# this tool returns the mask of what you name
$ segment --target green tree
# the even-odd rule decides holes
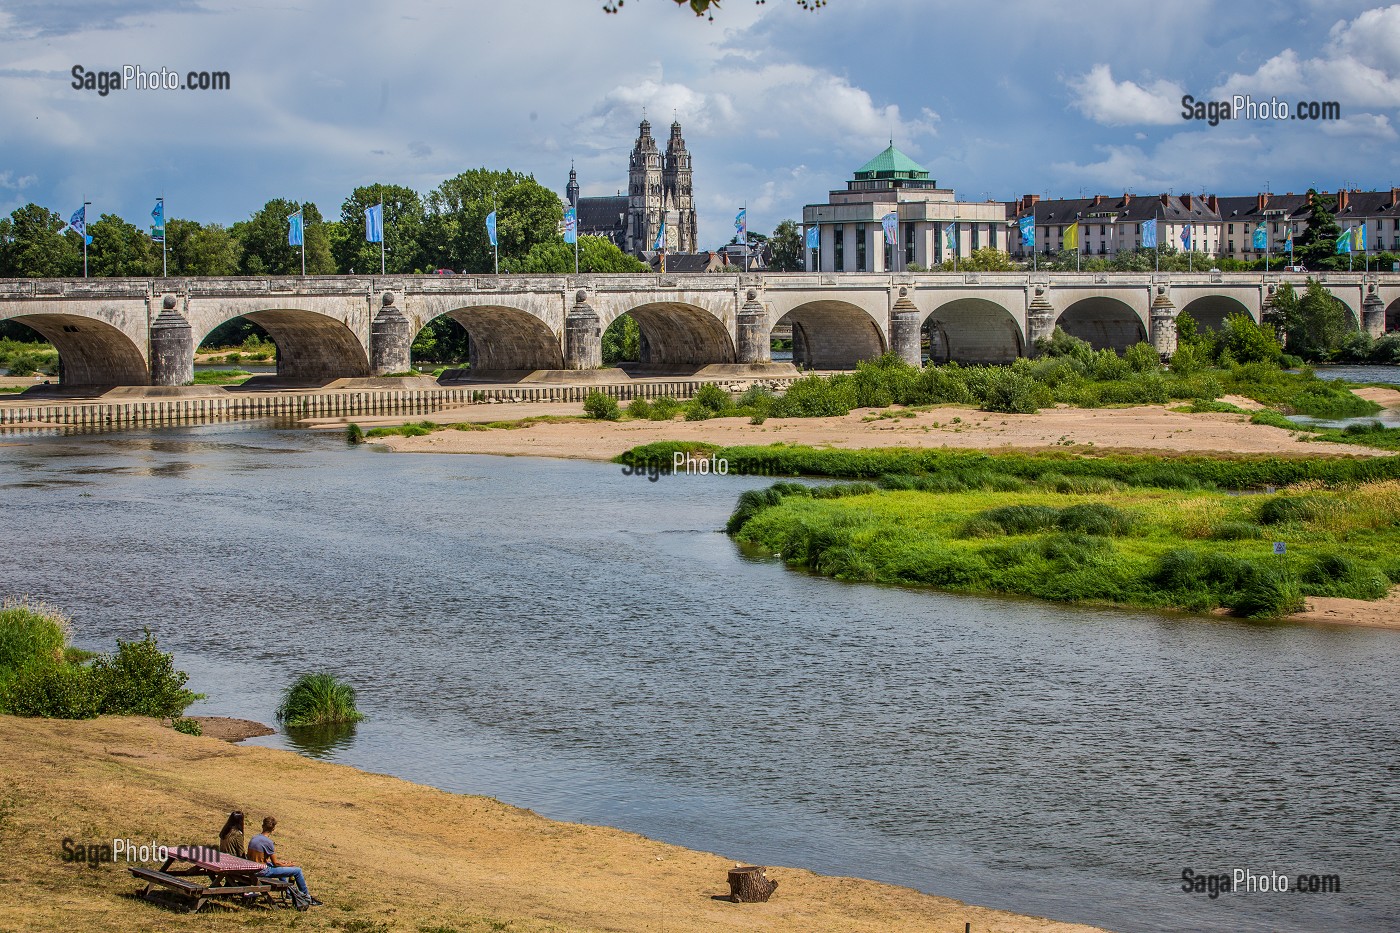
[[[804,250],[801,232],[796,221],[789,219],[780,222],[775,229],[770,241],[772,253],[769,267],[771,271],[784,272],[802,271],[804,267]]]
[[[602,357],[605,364],[610,366],[622,362],[634,362],[640,360],[641,333],[637,321],[629,314],[623,314],[614,320],[605,331],[602,338]]]
[[[63,277],[80,275],[82,271],[82,239],[76,232],[62,233],[66,225],[59,214],[32,203],[14,210],[0,230],[0,277]]]
[[[179,218],[169,218],[166,223],[166,244],[168,269],[171,275],[186,276],[229,276],[239,274],[239,245],[226,227],[218,224],[203,225],[195,221]],[[155,260],[159,261],[159,249],[157,244]]]
[[[494,208],[497,212],[497,228],[501,269],[505,270],[526,256],[535,245],[558,237],[564,211],[557,195],[540,185],[531,177],[510,170],[498,171],[482,168],[467,171],[446,180],[427,196],[424,244],[426,257],[433,268],[444,267],[470,273],[490,273],[493,268],[493,250],[487,237],[486,217]]]
[[[673,0],[679,7],[687,7],[694,12],[697,17],[705,17],[713,22],[713,11],[720,9],[720,0]],[[799,7],[808,11],[814,11],[825,6],[828,0],[794,0]],[[625,0],[605,0],[602,7],[605,13],[617,13],[624,5]],[[755,0],[756,5],[763,5],[766,0]]]
[[[957,262],[957,271],[1013,271],[1019,268],[1006,253],[991,247],[982,247],[972,251],[969,256],[959,258]],[[944,271],[953,271],[953,262],[950,258],[944,262],[941,267]],[[1070,254],[1070,269],[1073,269],[1073,254]]]
[[[422,243],[426,216],[422,199],[416,191],[401,185],[377,184],[355,188],[342,204],[339,229],[332,249],[339,272],[379,273],[381,258],[380,244],[367,242],[365,238],[365,210],[376,204],[383,203],[384,260],[386,271],[395,274],[429,271]]]
[[[1348,309],[1317,280],[1310,280],[1305,291],[1300,297],[1290,284],[1281,285],[1274,298],[1268,321],[1283,330],[1285,337],[1284,347],[1288,353],[1310,360],[1327,360],[1342,346],[1348,336],[1356,330]]]
[[[1335,267],[1337,259],[1335,252],[1336,241],[1342,232],[1331,210],[1335,203],[1334,199],[1319,192],[1315,189],[1310,189],[1307,194],[1309,207],[1311,212],[1306,229],[1295,238],[1294,258],[1296,262],[1310,269],[1321,269]]]
[[[578,266],[580,273],[628,273],[649,271],[646,264],[622,251],[608,238],[584,235],[579,237]],[[509,271],[530,274],[568,274],[574,271],[575,254],[573,245],[565,243],[561,237],[535,244],[525,256],[511,264]]]
[[[103,277],[148,276],[158,274],[160,270],[159,256],[154,244],[146,233],[116,215],[103,214],[98,220],[88,225],[88,233],[93,239],[88,248],[90,275]]]
[[[272,199],[247,220],[235,224],[231,231],[240,248],[239,271],[246,275],[299,275],[302,269],[301,248],[288,245],[288,217],[301,208],[303,215],[306,270],[307,275],[333,274],[336,266],[330,252],[328,231],[316,204],[308,202],[301,204],[285,199]]]
[[[1283,352],[1273,328],[1267,325],[1256,324],[1249,315],[1241,313],[1229,314],[1221,327],[1217,345],[1239,363],[1264,362],[1278,362]]]

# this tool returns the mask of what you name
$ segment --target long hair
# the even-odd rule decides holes
[[[219,835],[220,840],[225,839],[231,832],[236,830],[241,833],[244,831],[244,814],[240,811],[234,811],[230,813]]]

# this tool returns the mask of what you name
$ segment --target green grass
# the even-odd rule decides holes
[[[23,392],[30,387],[21,385],[19,386],[0,386],[0,394],[18,394]]]
[[[227,370],[203,370],[194,372],[193,385],[240,385],[253,375],[251,372],[235,369]]]
[[[959,592],[1018,594],[1061,602],[1094,603],[1204,611],[1223,606],[1248,617],[1273,617],[1297,610],[1306,594],[1379,599],[1400,576],[1400,481],[1391,480],[1344,489],[1318,489],[1267,496],[1229,496],[1215,491],[1133,487],[1100,494],[1064,494],[1037,485],[1012,492],[981,489],[944,493],[903,490],[819,492],[791,483],[743,494],[728,529],[739,542],[763,554],[778,554],[790,565],[845,580],[931,586]],[[1289,553],[1281,559],[1272,554],[1272,540],[1287,541]]]
[[[301,676],[286,691],[276,713],[277,719],[286,726],[301,727],[358,722],[365,717],[357,710],[355,690],[328,673],[314,673]]]
[[[45,604],[11,599],[5,599],[0,605],[0,682],[8,680],[21,668],[32,663],[58,664],[63,661],[70,623],[57,609]]]
[[[1341,429],[1328,429],[1319,431],[1312,440],[1349,444],[1355,444],[1385,450],[1400,451],[1400,428],[1389,428],[1377,421],[1363,424],[1353,424]]]

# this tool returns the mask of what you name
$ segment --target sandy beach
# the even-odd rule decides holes
[[[537,423],[507,430],[437,432],[426,437],[384,437],[375,441],[397,451],[518,455],[608,460],[635,446],[662,440],[698,440],[725,446],[782,443],[836,448],[941,447],[990,450],[1069,449],[1164,454],[1320,456],[1374,456],[1388,453],[1358,446],[1300,440],[1298,432],[1249,423],[1247,416],[1235,414],[1194,414],[1172,411],[1164,405],[1121,408],[1087,409],[1060,407],[1029,415],[998,414],[955,406],[917,412],[897,409],[862,409],[837,418],[768,419],[763,425],[753,425],[745,418],[721,418],[698,422],[654,422],[650,421]],[[497,421],[547,415],[580,415],[582,406],[558,404],[470,405],[437,413],[429,419],[441,424]],[[399,417],[355,419],[364,428],[405,421]],[[345,419],[317,419],[307,423],[319,427],[344,427]],[[1371,390],[1390,394],[1400,404],[1400,392]]]
[[[977,933],[1090,933],[1094,928],[976,907],[890,885],[775,866],[767,874],[781,885],[769,903],[737,905],[715,897],[727,893],[726,873],[744,853],[712,854],[688,850],[620,830],[552,821],[488,798],[459,795],[286,752],[178,734],[153,720],[120,717],[78,722],[0,716],[0,744],[7,750],[0,832],[6,847],[0,882],[16,895],[0,899],[0,930],[221,931],[271,924],[309,930],[508,930],[514,933],[617,931],[769,931],[867,933],[962,931],[967,922]],[[302,916],[256,908],[211,908],[195,916],[136,900],[138,885],[122,865],[85,866],[62,861],[61,839],[98,844],[117,838],[186,845],[213,842],[226,813],[237,807],[256,820],[269,813],[278,817],[278,854],[304,867],[311,889],[327,905]]]

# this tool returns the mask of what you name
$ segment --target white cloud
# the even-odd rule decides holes
[[[1097,64],[1086,73],[1067,80],[1076,97],[1071,104],[1088,118],[1105,125],[1171,124],[1180,122],[1180,100],[1185,92],[1179,84],[1163,79],[1159,79],[1145,86],[1129,80],[1114,81],[1109,64]]]

